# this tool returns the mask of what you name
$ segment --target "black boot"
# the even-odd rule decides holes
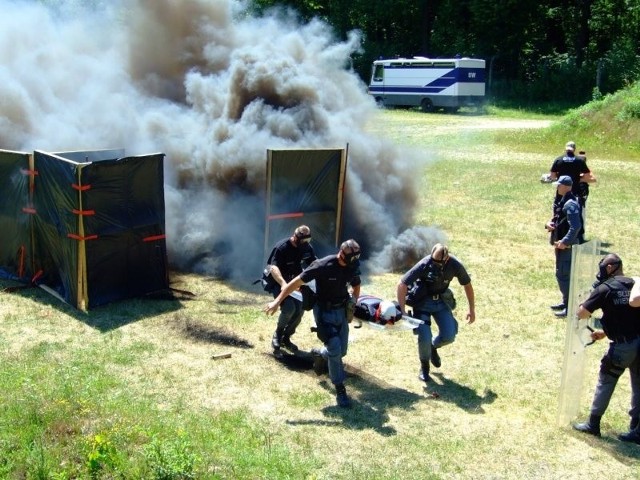
[[[419,379],[424,382],[428,383],[432,381],[432,379],[429,374],[430,370],[430,366],[428,361],[421,361],[421,368],[419,374]]]
[[[276,330],[273,335],[272,340],[272,346],[275,352],[281,348],[281,344],[283,336],[283,332],[284,333],[282,329],[276,329]]]
[[[336,400],[339,407],[345,408],[349,408],[351,405],[351,401],[347,395],[345,386],[342,384],[336,386]]]
[[[284,335],[281,340],[280,345],[288,350],[293,353],[297,352],[299,350],[298,346],[291,342],[290,337],[289,335]]]
[[[638,444],[640,444],[640,431],[637,427],[636,429],[623,434],[618,435],[618,439],[624,442],[630,442]]]
[[[636,417],[631,417],[629,432],[618,435],[618,439],[625,442],[631,442],[635,443],[640,444],[640,430],[639,421],[640,419]]]
[[[434,346],[432,346],[431,351],[431,363],[432,363],[434,367],[439,368],[441,367],[441,360],[437,350]]]
[[[584,423],[574,424],[573,427],[576,430],[581,432],[586,433],[599,437],[601,436],[600,426],[601,416],[591,414],[588,421]]]

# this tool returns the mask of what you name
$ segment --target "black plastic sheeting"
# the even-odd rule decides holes
[[[97,239],[87,241],[87,268],[90,306],[125,298],[141,296],[169,288],[165,231],[164,189],[163,168],[163,153],[95,163],[82,169],[82,185],[92,185],[84,197],[83,209],[95,211],[95,215],[85,217],[85,236],[97,235]]]
[[[0,278],[22,281],[27,281],[33,273],[30,268],[31,250],[31,243],[29,234],[31,230],[31,214],[27,212],[30,204],[29,195],[29,154],[22,152],[0,151]]]
[[[11,162],[0,155],[0,192],[2,207],[0,219],[2,229],[20,240],[9,240],[9,235],[2,235],[0,245],[0,267],[15,275],[16,268],[10,254],[32,237],[32,269],[28,276],[41,274],[36,281],[76,308],[87,309],[119,300],[137,297],[169,289],[165,229],[163,153],[110,159],[122,150],[94,152],[69,152],[58,155],[35,150],[33,157],[36,172],[33,199],[35,214],[26,216],[32,223],[26,236],[14,234],[24,230],[20,204],[13,206],[28,188],[28,176],[20,180],[27,185],[11,191],[5,186],[21,167],[14,157]]]
[[[346,165],[346,153],[344,149],[310,149],[308,150],[269,150],[267,167],[270,180],[267,199],[267,233],[266,250],[270,250],[275,242],[290,235],[298,225],[305,224],[311,228],[314,248],[319,257],[335,253],[337,241],[341,228],[341,211],[342,193],[339,188],[344,184]]]

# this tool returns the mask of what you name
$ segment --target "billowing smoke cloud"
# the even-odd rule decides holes
[[[263,216],[266,148],[349,148],[344,237],[355,237],[374,258],[377,268],[394,268],[408,247],[396,236],[411,224],[417,192],[416,174],[425,158],[366,133],[364,124],[372,118],[375,107],[358,77],[348,68],[350,56],[359,49],[360,37],[353,32],[346,41],[336,41],[329,26],[317,20],[303,25],[291,14],[282,11],[263,18],[251,18],[244,3],[228,0],[49,1],[45,3],[0,0],[0,148],[30,151],[37,149],[52,151],[124,148],[128,154],[165,152],[167,238],[171,263],[176,267],[219,275],[235,274],[238,278],[255,277],[262,260],[264,231]],[[439,239],[437,232],[422,241],[432,244]]]
[[[396,237],[391,239],[387,245],[380,251],[375,253],[368,261],[367,265],[370,270],[375,273],[390,272],[388,271],[396,272],[404,270],[413,265],[423,257],[429,254],[433,246],[437,243],[447,244],[447,237],[443,232],[433,227],[425,227],[417,226],[406,230]]]

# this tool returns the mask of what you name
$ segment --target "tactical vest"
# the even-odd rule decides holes
[[[554,204],[554,213],[553,220],[555,224],[555,229],[551,233],[550,243],[552,244],[556,241],[563,239],[568,232],[570,228],[567,216],[564,211],[565,204],[570,200],[574,200],[579,204],[575,195],[571,192],[569,192],[558,202]]]

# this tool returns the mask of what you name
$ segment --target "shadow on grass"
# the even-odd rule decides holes
[[[54,309],[104,333],[138,321],[156,316],[180,311],[183,307],[183,302],[193,300],[195,295],[187,291],[173,289],[136,298],[116,301],[103,305],[97,306],[86,312],[77,309],[57,298],[38,287],[0,279],[0,291],[10,295],[18,295],[24,298],[32,300],[42,309]],[[217,328],[176,313],[171,321],[179,328],[184,336],[193,340],[243,348],[254,348],[248,341],[239,337],[223,328]],[[255,303],[254,299],[247,298],[223,299],[216,301],[217,312],[223,314],[231,314],[236,313],[238,309],[233,307],[243,307]]]
[[[76,309],[37,286],[20,284],[14,282],[0,281],[0,290],[10,295],[18,295],[25,299],[29,299],[36,303],[39,308],[45,309],[50,308],[55,310],[102,332],[107,332],[137,321],[141,319],[163,314],[181,309],[181,295],[175,295],[170,292],[166,292],[127,300],[119,300],[108,304],[97,306],[86,312]]]
[[[484,395],[479,395],[475,390],[446,378],[442,373],[432,373],[431,376],[438,379],[439,383],[432,382],[425,386],[425,390],[429,393],[431,397],[436,398],[441,401],[452,403],[469,413],[474,414],[480,414],[485,413],[483,405],[492,403],[497,399],[497,394],[490,390],[485,390]]]
[[[627,466],[632,466],[637,465],[638,460],[640,460],[640,445],[620,441],[616,438],[617,433],[610,432],[612,436],[605,435],[603,431],[603,436],[598,438],[592,435],[579,432],[571,429],[569,434],[587,444],[591,447],[600,449],[606,452],[621,463]]]
[[[184,314],[177,312],[171,320],[172,325],[181,335],[193,341],[227,346],[231,346],[244,349],[250,349],[255,348],[253,344],[247,340],[237,335],[228,329],[223,327],[214,326],[202,321],[194,319]]]
[[[313,370],[313,356],[310,352],[299,350],[295,355],[288,353],[285,351],[281,351],[277,354],[263,353],[264,356],[274,359],[290,370],[296,372],[308,372]]]
[[[391,436],[397,433],[396,429],[388,423],[390,419],[387,410],[391,408],[401,408],[405,410],[412,410],[418,401],[424,400],[423,396],[399,388],[361,370],[346,364],[345,368],[349,379],[347,390],[352,402],[352,407],[347,409],[332,405],[323,408],[322,413],[328,419],[320,420],[288,420],[287,423],[293,425],[306,425],[333,426],[355,430],[362,430],[371,429],[384,436]],[[335,393],[335,388],[327,379],[323,379],[319,385],[334,397]],[[315,375],[312,370],[311,374]]]

